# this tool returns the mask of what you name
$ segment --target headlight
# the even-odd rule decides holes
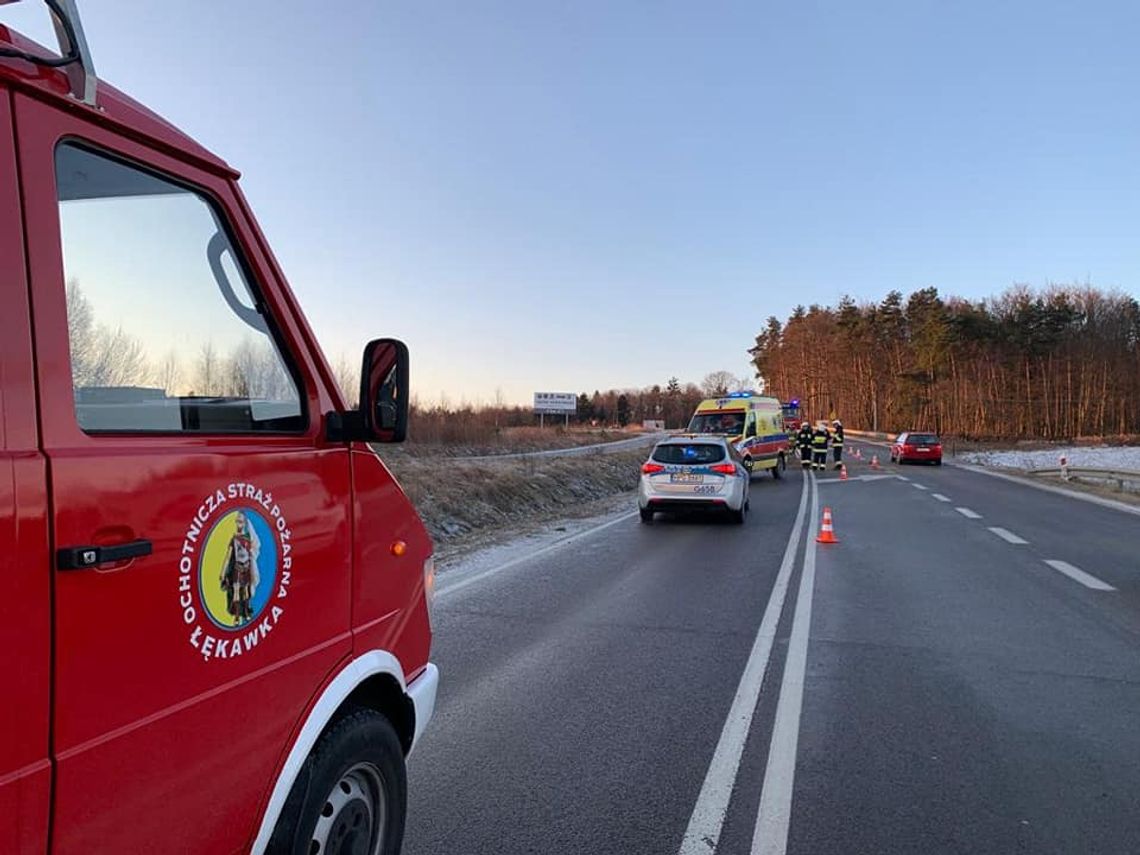
[[[425,600],[430,622],[435,592],[435,575],[434,556],[430,556],[424,561],[423,568],[423,576]]]

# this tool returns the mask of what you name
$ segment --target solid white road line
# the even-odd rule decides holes
[[[983,516],[966,507],[957,507],[956,510],[965,517],[971,519],[979,519]]]
[[[1001,527],[989,527],[990,531],[1010,544],[1021,545],[1027,544],[1029,542],[1006,529]]]
[[[809,538],[806,549],[772,735],[751,850],[752,855],[785,855],[790,821],[813,600],[817,544]],[[811,521],[809,531],[814,531],[819,517],[818,491],[813,496]]]
[[[922,490],[924,491],[928,489],[927,487],[919,483],[911,483],[913,484],[911,485],[917,489]]]
[[[1114,587],[1091,575],[1069,563],[1062,560],[1044,560],[1047,565],[1093,590],[1106,591],[1115,591]]]
[[[710,855],[716,851],[753,717],[759,698],[800,540],[808,501],[809,485],[815,485],[814,477],[804,477],[799,507],[778,574],[762,618],[759,629],[725,722],[680,847],[680,855]]]
[[[900,475],[896,475],[895,477],[899,480],[909,482],[910,478],[906,476]]]
[[[473,574],[445,587],[441,586],[436,595],[436,600],[441,599],[467,587],[525,562],[549,553],[622,522],[638,514],[636,510],[571,535],[547,546],[510,560],[504,563]]]
[[[952,500],[948,497],[939,493],[931,493],[932,497],[941,502],[945,502],[947,503]]]

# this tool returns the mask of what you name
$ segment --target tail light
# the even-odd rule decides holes
[[[726,475],[735,475],[737,471],[735,465],[731,463],[721,463],[710,466],[710,470],[716,473]]]
[[[647,462],[642,465],[641,470],[643,474],[655,474],[664,471],[665,467],[660,464],[652,462]]]

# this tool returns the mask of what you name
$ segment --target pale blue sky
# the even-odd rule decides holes
[[[1086,281],[1136,292],[1140,262],[1140,113],[1134,101],[1140,78],[1140,3],[1123,2],[750,2],[331,2],[80,0],[99,74],[155,109],[243,171],[243,187],[329,355],[352,355],[373,335],[400,335],[413,349],[413,385],[423,398],[526,400],[534,390],[577,390],[662,383],[672,374],[692,381],[717,368],[746,373],[746,347],[767,315],[785,316],[796,303],[834,303],[843,292],[868,300],[933,284],[945,293],[984,298],[1015,282]],[[0,17],[43,41],[51,36],[36,0],[0,10]]]

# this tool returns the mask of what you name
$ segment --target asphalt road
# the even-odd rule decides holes
[[[952,467],[887,466],[878,474],[855,462],[845,483],[834,474],[753,481],[751,516],[743,527],[711,520],[660,518],[650,527],[627,515],[547,552],[497,568],[458,569],[440,578],[434,658],[444,675],[436,719],[411,760],[407,853],[958,853],[1139,853],[1140,844],[1140,520],[1136,516]],[[832,508],[839,545],[815,544],[821,507]]]

